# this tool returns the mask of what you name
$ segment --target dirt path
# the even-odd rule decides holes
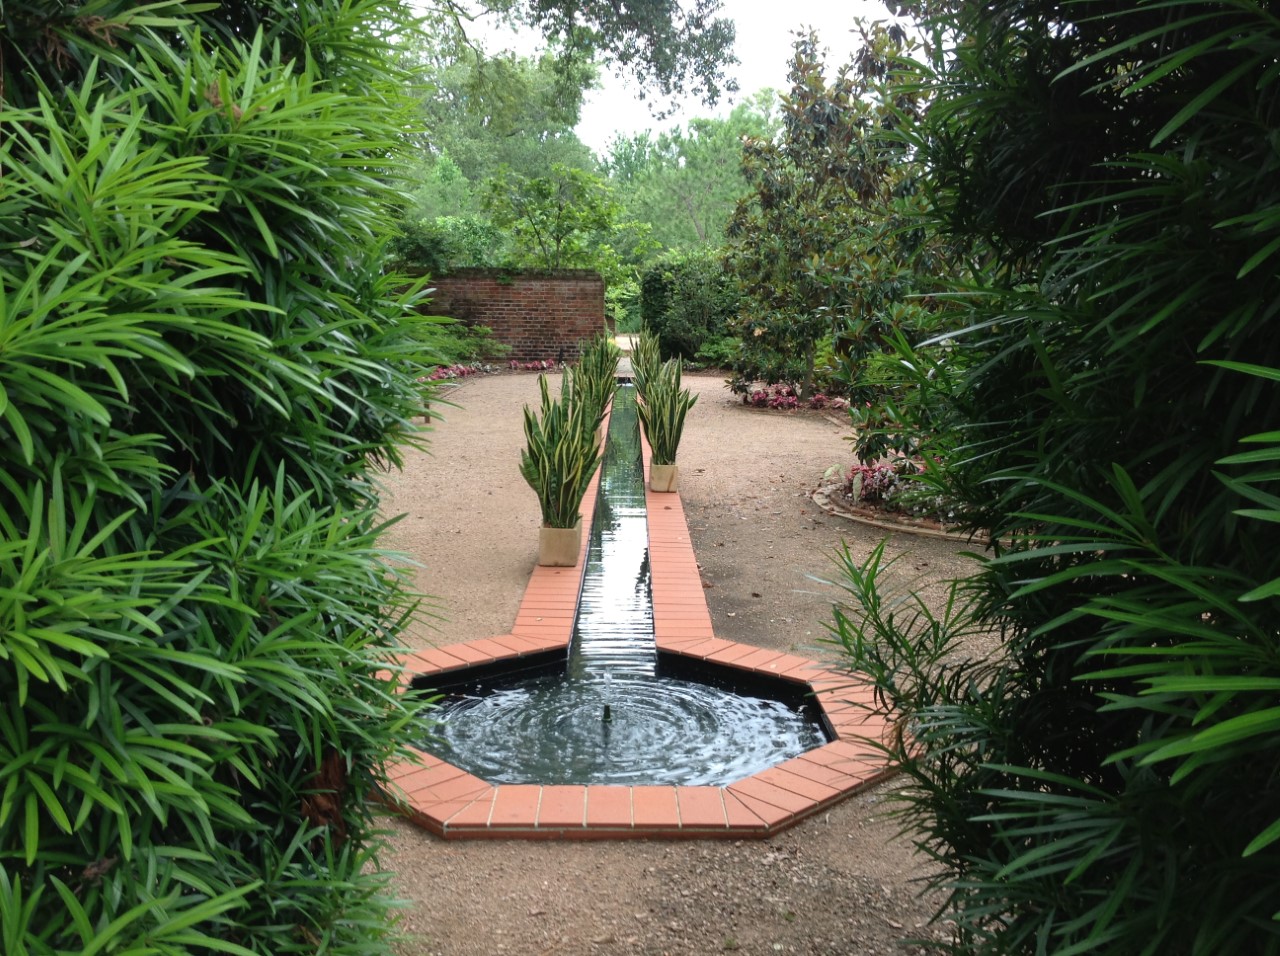
[[[894,942],[904,935],[935,935],[913,882],[921,865],[886,814],[888,785],[848,800],[768,841],[638,841],[587,843],[445,842],[397,820],[391,824],[392,851],[382,863],[395,873],[394,890],[404,900],[405,956],[491,954],[620,954],[791,953],[871,956],[913,951]],[[689,419],[680,454],[683,498],[716,632],[727,639],[818,656],[831,653],[820,643],[838,588],[823,582],[833,574],[832,555],[846,542],[856,556],[865,555],[884,533],[821,513],[807,496],[828,466],[851,462],[839,413],[775,412],[747,408],[735,400],[718,377],[685,377],[701,396]],[[415,456],[387,482],[386,513],[407,515],[393,531],[393,544],[421,560],[417,583],[440,607],[441,619],[412,633],[411,643],[440,645],[508,632],[535,558],[538,518],[536,500],[518,474],[522,405],[537,401],[535,375],[502,375],[465,381],[436,425],[429,454]],[[940,592],[936,582],[961,572],[960,544],[895,534],[889,550],[903,555],[894,572],[899,584]]]

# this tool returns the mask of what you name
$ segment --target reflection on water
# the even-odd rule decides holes
[[[638,419],[632,386],[622,386],[615,395],[583,583],[570,656],[569,674],[574,678],[609,672],[617,674],[654,675],[656,662],[648,557],[648,536]]]
[[[439,756],[492,783],[725,785],[826,742],[815,726],[780,702],[731,693],[699,683],[650,675],[592,676],[584,678],[543,677],[453,703],[442,728],[446,746],[435,749]]]

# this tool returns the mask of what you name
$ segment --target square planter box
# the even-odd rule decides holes
[[[582,523],[580,518],[573,528],[553,528],[545,526],[540,527],[538,559],[538,565],[556,567],[572,567],[577,565],[581,549]]]
[[[654,492],[673,492],[677,491],[678,475],[678,465],[674,464],[667,465],[651,464],[650,468],[649,489]]]

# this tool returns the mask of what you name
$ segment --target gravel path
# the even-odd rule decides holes
[[[767,841],[635,841],[590,843],[444,842],[399,820],[389,823],[391,850],[381,863],[395,873],[393,889],[403,900],[404,956],[493,954],[623,954],[790,953],[870,956],[917,951],[897,939],[937,935],[915,883],[923,866],[887,815],[890,784],[859,794]],[[885,534],[817,510],[809,495],[829,465],[849,465],[848,428],[837,413],[766,411],[744,407],[715,376],[685,376],[701,398],[689,417],[680,453],[682,494],[716,632],[727,639],[814,656],[831,654],[820,642],[839,588],[824,582],[834,571],[831,557],[845,542],[856,556],[865,555]],[[438,408],[429,453],[412,455],[404,471],[388,477],[384,511],[405,516],[392,531],[392,544],[421,562],[416,581],[440,617],[422,623],[407,639],[413,645],[441,645],[508,632],[535,559],[538,519],[536,500],[518,474],[522,405],[537,401],[536,375],[471,378],[450,392],[454,407]],[[896,584],[941,594],[940,581],[963,572],[962,544],[894,534],[888,549],[903,556],[894,569]]]

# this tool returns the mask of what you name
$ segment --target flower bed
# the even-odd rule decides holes
[[[771,389],[758,389],[743,395],[743,403],[755,407],[777,409],[785,409],[807,408],[817,410],[828,408],[844,409],[848,407],[847,400],[837,397],[831,397],[821,393],[814,394],[807,402],[802,402],[794,388],[787,386],[776,386]]]

